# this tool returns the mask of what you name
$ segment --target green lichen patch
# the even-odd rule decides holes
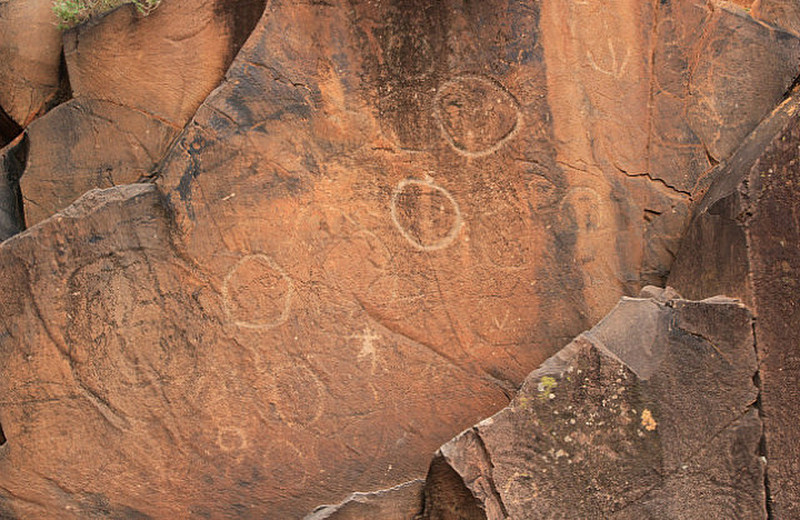
[[[94,17],[110,11],[124,4],[129,3],[134,5],[139,12],[147,14],[157,7],[161,0],[54,0],[52,8],[60,23],[60,28],[64,29],[73,27]]]

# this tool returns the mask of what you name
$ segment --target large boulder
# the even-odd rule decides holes
[[[52,0],[6,0],[0,3],[0,87],[0,108],[19,126],[26,126],[36,117],[42,114],[50,101],[57,97],[62,81],[60,70],[62,51],[61,31],[58,26],[58,21],[52,9]]]
[[[720,168],[718,179],[696,210],[696,214],[681,246],[670,281],[688,296],[699,297],[720,293],[740,298],[751,306],[756,314],[755,331],[758,349],[762,407],[764,416],[771,506],[776,518],[800,518],[800,426],[796,420],[800,407],[800,306],[798,299],[800,288],[800,175],[797,170],[800,159],[800,94],[795,91],[746,141],[734,157]]]
[[[469,429],[442,447],[432,462],[425,489],[424,520],[487,520],[555,518],[589,519],[604,518],[616,520],[714,518],[766,519],[763,463],[758,454],[762,433],[756,402],[758,391],[752,380],[757,370],[751,315],[742,305],[725,298],[698,302],[675,299],[664,302],[652,299],[625,299],[596,327],[579,337],[531,374],[509,407]]]
[[[68,30],[64,36],[66,61],[74,97],[31,124],[27,131],[31,149],[21,180],[21,189],[24,196],[26,225],[34,225],[65,207],[89,190],[134,182],[148,175],[163,157],[169,146],[206,96],[217,86],[231,61],[262,13],[264,4],[263,0],[193,0],[189,2],[166,0],[148,16],[140,15],[132,4],[127,4],[101,17]]]

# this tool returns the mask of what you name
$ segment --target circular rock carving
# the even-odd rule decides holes
[[[437,93],[434,106],[436,118],[446,139],[456,152],[466,156],[479,157],[495,152],[516,134],[521,122],[521,114],[518,101],[500,83],[494,80],[477,76],[461,76],[444,83]]]
[[[569,190],[561,202],[560,207],[562,219],[571,219],[573,228],[579,232],[588,233],[600,231],[606,227],[606,223],[604,217],[604,210],[601,197],[594,189],[587,187],[576,187]]]
[[[276,411],[285,424],[292,425],[302,425],[306,426],[318,420],[324,414],[324,406],[323,402],[326,392],[325,387],[318,377],[310,368],[299,364],[288,366],[282,369],[277,369],[274,378],[274,402]]]
[[[287,320],[292,301],[294,289],[292,281],[281,267],[276,264],[270,257],[262,254],[251,254],[240,259],[225,277],[222,290],[225,309],[229,318],[242,327],[258,329],[265,329],[278,326]]]
[[[416,248],[423,251],[432,251],[444,248],[453,242],[460,231],[463,221],[459,206],[451,194],[445,189],[429,180],[404,179],[397,186],[392,194],[391,205],[391,214],[393,221],[403,236]]]

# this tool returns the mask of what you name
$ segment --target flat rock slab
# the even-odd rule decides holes
[[[800,97],[796,91],[759,126],[730,161],[720,167],[719,179],[701,202],[679,252],[670,280],[679,290],[695,298],[721,293],[737,297],[751,305],[757,318],[755,329],[758,348],[767,451],[772,510],[776,518],[794,518],[800,516],[800,427],[795,419],[800,411],[800,333],[797,326],[800,321],[800,248],[800,177],[797,170],[800,157]]]
[[[4,360],[0,382],[0,420],[7,441],[0,449],[0,502],[8,518],[175,517],[299,518],[319,504],[334,502],[352,489],[390,488],[407,475],[422,473],[429,455],[443,440],[508,402],[496,385],[475,373],[465,371],[427,347],[383,327],[353,307],[339,309],[339,320],[361,320],[365,328],[334,335],[320,326],[300,334],[280,326],[283,322],[313,319],[313,314],[290,314],[296,301],[308,297],[303,288],[263,253],[237,257],[220,287],[172,241],[175,229],[162,196],[153,184],[141,184],[91,192],[63,212],[0,246],[0,290],[5,303],[0,323],[0,356]]]
[[[601,323],[569,345],[531,374],[508,408],[471,428],[443,446],[432,463],[425,489],[425,520],[466,519],[607,518],[611,519],[766,518],[763,464],[757,454],[763,431],[755,404],[758,391],[752,381],[757,369],[750,311],[730,299],[696,302],[683,300],[624,299]]]

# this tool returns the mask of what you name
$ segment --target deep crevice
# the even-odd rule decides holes
[[[59,69],[59,83],[57,91],[47,100],[40,116],[45,114],[54,108],[72,99],[73,95],[66,62],[64,50],[62,48],[60,56]]]
[[[0,242],[22,231],[26,228],[24,213],[24,204],[20,186],[20,179],[26,167],[29,149],[29,141],[27,133],[22,133],[0,156]]]
[[[775,520],[774,507],[772,501],[772,497],[769,480],[768,461],[768,450],[766,434],[766,426],[765,417],[762,400],[763,392],[762,383],[760,375],[760,368],[757,369],[753,376],[753,382],[758,390],[758,394],[755,402],[755,406],[762,423],[762,430],[758,455],[766,462],[764,466],[764,477],[765,507],[767,515],[767,520]],[[752,319],[752,328],[753,342],[758,368],[760,365],[758,358],[758,349],[756,335],[756,318]]]
[[[22,127],[0,106],[0,148],[4,147],[15,139],[22,131]]]
[[[2,424],[0,424],[0,447],[6,445],[7,441],[4,431],[2,427]]]

